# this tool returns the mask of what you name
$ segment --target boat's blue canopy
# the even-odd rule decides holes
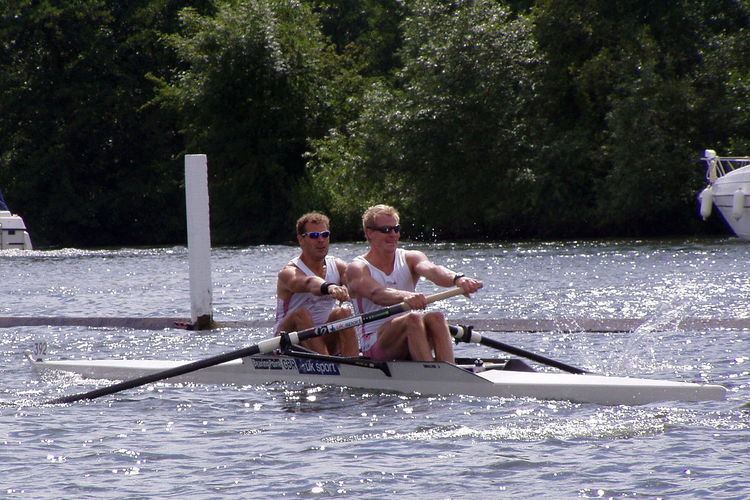
[[[4,199],[2,194],[2,190],[0,190],[0,210],[8,211],[9,209]]]

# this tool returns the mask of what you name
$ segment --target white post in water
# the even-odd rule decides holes
[[[207,158],[205,154],[185,155],[185,178],[189,264],[189,270],[192,325],[194,329],[202,329],[209,328],[212,323],[212,296],[210,250],[210,230],[209,203],[207,173]]]

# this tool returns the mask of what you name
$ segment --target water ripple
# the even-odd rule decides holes
[[[0,460],[5,494],[45,498],[184,497],[351,496],[373,498],[400,496],[451,498],[486,496],[523,498],[686,497],[743,498],[750,489],[744,457],[750,454],[750,340],[745,330],[681,331],[681,317],[750,318],[750,284],[746,278],[750,245],[727,240],[404,244],[427,252],[440,262],[486,281],[485,289],[472,299],[458,298],[439,304],[450,316],[482,318],[639,318],[646,321],[630,333],[545,332],[541,333],[492,333],[499,340],[601,373],[721,383],[730,390],[727,401],[615,407],[531,400],[452,396],[430,397],[332,387],[305,387],[277,384],[238,387],[158,383],[94,401],[58,406],[40,404],[50,398],[107,384],[62,373],[35,374],[23,354],[36,339],[46,339],[55,357],[196,359],[247,346],[271,335],[268,328],[223,328],[207,332],[71,327],[20,327],[0,330]],[[189,316],[187,252],[181,247],[151,249],[18,251],[0,253],[0,316]],[[274,313],[273,287],[277,270],[298,252],[293,246],[269,246],[217,249],[212,253],[215,319],[270,320]],[[348,260],[364,250],[364,244],[334,244],[332,252]],[[456,349],[469,356],[493,356],[498,354],[480,346],[460,346]]]

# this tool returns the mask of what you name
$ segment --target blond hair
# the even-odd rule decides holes
[[[376,217],[380,215],[385,215],[394,217],[397,223],[399,222],[400,218],[398,211],[393,207],[385,204],[379,204],[370,207],[365,211],[362,217],[363,230],[366,232],[366,228],[374,226]]]
[[[327,229],[330,229],[330,223],[329,218],[325,215],[321,213],[317,212],[310,212],[303,215],[297,220],[296,225],[296,230],[299,235],[305,233],[305,227],[307,223],[320,223],[325,225]]]

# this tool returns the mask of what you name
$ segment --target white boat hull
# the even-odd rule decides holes
[[[713,185],[713,200],[714,204],[721,214],[723,218],[737,236],[746,240],[750,240],[750,165],[731,172],[715,181]],[[746,194],[741,201],[741,208],[738,216],[738,210],[734,204],[734,199],[738,190],[742,190]]]
[[[24,222],[20,216],[13,214],[9,211],[4,210],[0,210],[0,250],[5,249],[12,249],[31,250],[32,246],[30,238]]]
[[[706,203],[701,199],[701,211],[704,218],[711,214],[710,205],[713,204],[734,233],[741,239],[750,240],[750,157],[718,157],[713,150],[707,150],[704,159],[708,163],[707,176],[710,185],[701,193],[701,198],[708,195],[711,203]]]
[[[525,397],[546,400],[569,400],[574,402],[610,405],[637,405],[665,401],[698,401],[723,400],[727,390],[722,386],[637,378],[522,371],[507,369],[490,369],[476,373],[449,363],[396,362],[355,364],[285,355],[257,355],[228,362],[170,379],[169,382],[187,382],[213,384],[255,385],[275,382],[300,383],[311,385],[332,385],[375,390],[425,394],[456,394],[512,398]],[[36,360],[29,358],[37,370],[61,370],[76,373],[88,378],[118,380],[127,380],[173,368],[188,362],[159,360]]]

